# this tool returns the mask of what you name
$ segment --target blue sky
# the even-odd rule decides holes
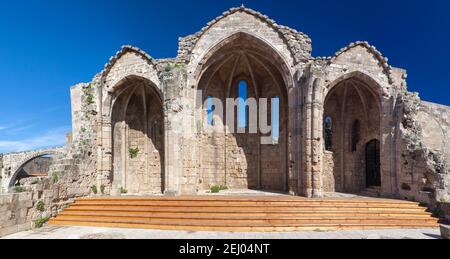
[[[131,44],[142,48],[155,58],[176,57],[178,37],[197,32],[209,21],[228,9],[242,4],[266,14],[281,24],[290,26],[306,33],[313,39],[313,55],[318,56],[329,56],[352,41],[366,40],[377,47],[385,56],[389,57],[391,65],[409,70],[409,90],[420,92],[423,99],[450,105],[449,91],[450,79],[449,73],[450,43],[450,2],[443,0],[413,1],[399,0],[395,1],[325,0],[308,1],[278,0],[237,1],[231,0],[187,0],[183,1],[117,0],[18,0],[0,2],[0,153],[64,144],[64,135],[71,130],[69,87],[77,83],[90,81],[116,51],[124,44]]]

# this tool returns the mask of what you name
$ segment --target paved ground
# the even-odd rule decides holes
[[[81,227],[69,227],[50,226],[37,230],[23,232],[4,237],[3,239],[440,239],[440,229],[399,230],[354,231],[320,232],[298,232],[276,233],[234,233],[212,232],[194,232],[172,231],[143,230],[135,229],[117,229],[103,228]]]

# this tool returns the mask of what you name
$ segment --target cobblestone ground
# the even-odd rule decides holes
[[[439,229],[418,229],[414,230],[410,229],[392,230],[339,231],[333,232],[296,232],[274,233],[233,233],[211,232],[195,232],[173,231],[144,230],[134,229],[118,229],[104,228],[82,227],[61,227],[49,226],[38,230],[23,232],[4,237],[3,239],[440,239],[440,233]]]

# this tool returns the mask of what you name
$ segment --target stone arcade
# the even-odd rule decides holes
[[[65,156],[56,160],[50,170],[57,171],[62,175],[57,183],[45,184],[46,188],[58,188],[59,192],[53,201],[57,204],[72,198],[90,195],[93,184],[107,194],[118,195],[125,189],[131,194],[142,195],[164,194],[169,195],[192,195],[208,189],[213,185],[225,185],[233,189],[253,189],[279,192],[308,197],[322,197],[327,193],[339,192],[356,194],[366,192],[379,196],[414,200],[431,204],[450,200],[450,176],[448,164],[450,157],[450,107],[421,101],[418,96],[407,91],[406,70],[389,66],[388,60],[374,47],[365,42],[353,42],[330,57],[312,57],[312,41],[306,34],[278,24],[266,16],[245,7],[231,9],[207,24],[200,32],[179,39],[178,57],[166,59],[154,59],[142,50],[131,46],[124,46],[89,83],[79,84],[71,88],[73,125],[72,137],[65,150]],[[279,140],[272,145],[261,145],[259,139],[262,134],[227,134],[224,121],[214,119],[214,127],[224,129],[211,135],[203,129],[209,114],[196,97],[198,90],[202,91],[204,98],[211,97],[221,99],[238,97],[238,84],[243,81],[248,85],[247,97],[260,98],[279,97]],[[2,170],[2,181],[6,180],[4,164]]]

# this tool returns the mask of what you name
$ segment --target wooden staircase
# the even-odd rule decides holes
[[[167,198],[163,197],[141,198],[132,197],[126,198],[93,198],[79,199],[62,213],[55,218],[50,220],[50,225],[76,226],[86,226],[167,230],[200,231],[260,232],[283,231],[308,231],[382,229],[397,228],[431,228],[438,227],[438,219],[432,217],[431,213],[426,212],[426,208],[420,207],[418,203],[392,200],[363,198],[353,199],[307,199],[283,196],[265,197],[226,197],[209,196],[205,197],[189,197]]]

